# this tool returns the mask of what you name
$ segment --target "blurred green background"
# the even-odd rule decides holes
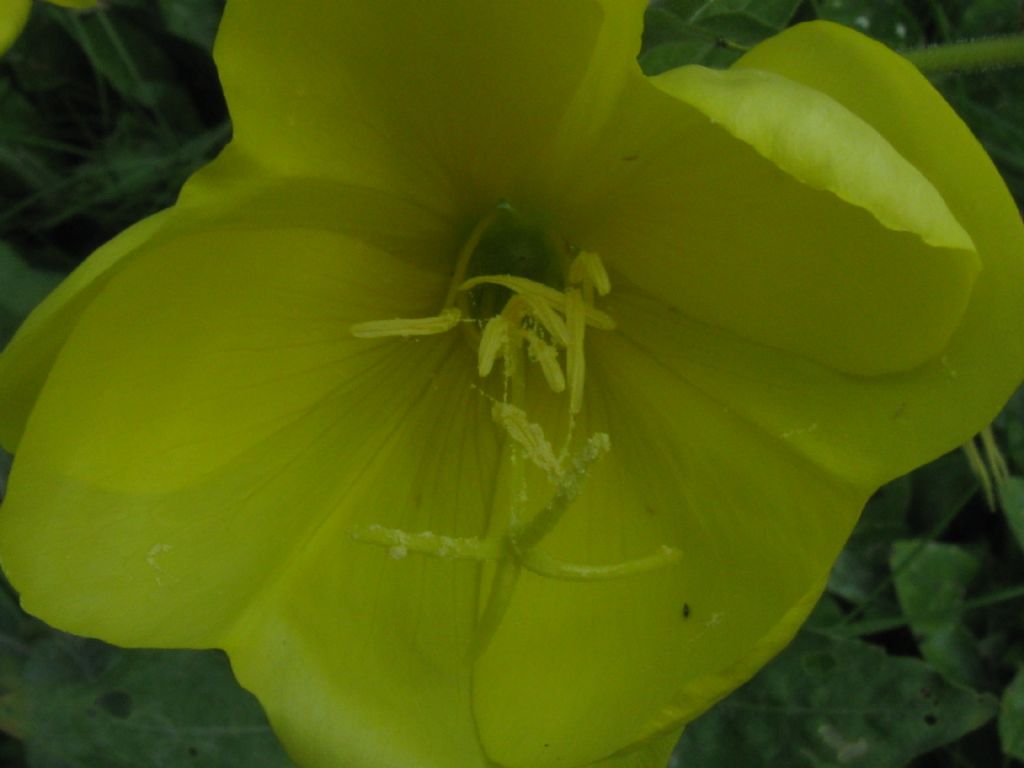
[[[990,501],[964,451],[955,452],[886,487],[874,497],[832,574],[828,591],[796,641],[750,683],[687,728],[672,763],[685,768],[801,767],[935,768],[1024,766],[1024,395],[1018,393],[995,424],[994,433],[1012,475],[993,485]],[[230,139],[230,126],[209,53],[224,0],[108,0],[99,11],[80,13],[37,3],[22,39],[0,62],[0,346],[37,302],[91,250],[131,223],[172,203],[182,182]],[[20,611],[13,591],[0,587],[0,768],[144,768],[289,766],[254,699],[234,684],[226,659],[219,652],[127,651],[56,632]],[[649,8],[641,64],[650,73],[692,62],[725,67],[748,47],[792,23],[820,17],[850,25],[898,49],[1022,31],[1024,10],[1019,0],[655,0]],[[1024,201],[1024,69],[941,76],[933,80],[988,149],[1018,201]],[[0,497],[11,458],[0,453]],[[983,466],[993,460],[982,445],[977,455]]]

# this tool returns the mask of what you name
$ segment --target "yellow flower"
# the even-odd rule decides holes
[[[240,681],[259,696],[288,750],[302,766],[467,768],[648,767],[663,765],[681,726],[746,679],[788,641],[815,602],[864,501],[881,484],[963,442],[993,417],[1024,371],[1024,231],[1008,193],[978,144],[926,81],[895,54],[851,31],[827,24],[802,25],[760,45],[725,73],[691,67],[644,79],[635,64],[645,0],[443,0],[427,5],[336,0],[298,3],[229,1],[215,53],[236,130],[231,146],[187,184],[176,206],[135,226],[92,256],[32,315],[0,359],[0,438],[17,455],[0,519],[0,556],[27,609],[63,629],[129,646],[225,647]]]

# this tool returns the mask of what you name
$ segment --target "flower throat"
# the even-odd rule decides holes
[[[467,244],[472,250],[464,265],[464,274],[456,275],[456,279],[468,279],[499,275],[522,278],[560,291],[564,290],[568,265],[566,254],[547,232],[517,212],[506,203],[501,203],[490,216],[485,218],[477,243],[471,237]],[[510,289],[495,284],[483,284],[464,292],[460,308],[477,321],[485,321],[500,313],[514,294]]]
[[[461,326],[477,352],[479,376],[487,378],[500,358],[503,362],[505,389],[504,404],[509,402],[509,386],[523,383],[526,359],[538,365],[551,391],[557,394],[567,391],[570,418],[582,409],[585,372],[584,339],[588,327],[603,330],[615,329],[614,320],[595,306],[596,297],[608,294],[612,285],[599,255],[565,244],[545,229],[533,224],[503,201],[475,226],[458,254],[450,287],[438,315],[424,318],[400,318],[359,323],[351,327],[352,334],[360,338],[407,337],[440,334]]]

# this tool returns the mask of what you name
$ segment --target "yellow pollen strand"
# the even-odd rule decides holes
[[[433,317],[419,318],[400,318],[364,322],[353,324],[350,328],[351,335],[360,338],[405,337],[431,335],[444,333],[455,327],[461,319],[461,313],[457,308],[451,307],[441,311],[439,315]]]

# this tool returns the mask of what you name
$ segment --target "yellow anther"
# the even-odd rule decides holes
[[[481,338],[478,349],[478,372],[481,377],[485,377],[489,375],[499,354],[502,353],[509,341],[509,321],[501,314],[490,319],[485,326]]]
[[[587,283],[591,284],[598,294],[603,296],[608,294],[611,289],[610,279],[601,259],[598,254],[587,251],[581,251],[573,261],[570,267],[570,282],[574,284]]]
[[[537,424],[530,422],[525,411],[507,403],[496,402],[492,409],[492,416],[506,431],[513,440],[523,448],[526,456],[537,466],[556,479],[562,475],[562,468],[555,455],[552,447],[546,438],[542,428]]]
[[[400,318],[362,322],[354,324],[350,327],[351,334],[359,338],[404,337],[432,335],[444,333],[455,327],[461,319],[461,313],[457,308],[451,307],[441,311],[437,316],[421,318]]]
[[[529,353],[530,359],[539,364],[550,389],[555,393],[560,393],[565,390],[566,382],[558,357],[558,350],[544,341],[533,330],[528,330],[525,334],[529,344]]]
[[[567,358],[567,365],[568,387],[570,395],[570,413],[577,414],[582,408],[583,387],[585,375],[584,338],[586,323],[585,311],[586,307],[580,289],[572,288],[566,292],[566,314],[568,333]]]
[[[522,299],[528,305],[530,313],[533,317],[550,335],[554,341],[564,347],[568,342],[567,329],[564,321],[548,303],[535,297],[523,295]]]

